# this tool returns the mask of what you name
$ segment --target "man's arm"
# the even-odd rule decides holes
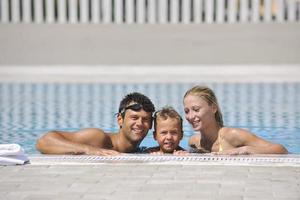
[[[77,132],[73,132],[53,131],[47,133],[37,140],[36,147],[41,153],[50,154],[78,154],[101,155],[115,155],[120,154],[113,150],[108,150],[112,148],[111,140],[102,130],[98,129],[90,128],[92,129],[84,129]]]
[[[235,148],[222,151],[217,154],[229,154],[233,155],[244,154],[284,154],[288,153],[287,149],[283,146],[279,144],[275,144],[265,140],[246,130],[234,128],[226,128],[225,127],[226,131],[222,131],[221,136],[222,139],[231,144]]]

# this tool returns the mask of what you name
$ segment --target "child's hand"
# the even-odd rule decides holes
[[[152,152],[149,154],[154,155],[164,155],[164,153],[159,151],[155,151],[157,152]]]
[[[187,155],[190,153],[188,151],[178,150],[179,151],[174,150],[173,155]]]

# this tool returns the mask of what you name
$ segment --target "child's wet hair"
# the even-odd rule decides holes
[[[154,132],[156,132],[157,126],[157,120],[161,118],[161,119],[166,120],[169,118],[172,119],[177,119],[179,121],[180,125],[181,132],[183,135],[183,121],[181,116],[180,115],[173,107],[169,106],[166,106],[161,109],[155,112],[153,118],[154,128]]]

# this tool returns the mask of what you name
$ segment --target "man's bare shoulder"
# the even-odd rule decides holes
[[[79,141],[77,142],[82,142],[87,144],[100,147],[101,145],[102,147],[104,142],[105,143],[109,142],[110,138],[109,134],[105,132],[101,129],[97,128],[84,128],[86,129],[82,129],[76,132],[75,133],[75,140]]]
[[[80,132],[88,134],[106,134],[102,129],[96,128],[85,128],[78,131],[79,132]]]

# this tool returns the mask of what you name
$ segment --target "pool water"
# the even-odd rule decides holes
[[[62,84],[44,83],[0,83],[0,143],[20,143],[28,154],[36,154],[35,143],[38,137],[50,130],[59,130],[74,131],[82,128],[97,127],[109,132],[116,132],[118,128],[115,114],[118,110],[119,102],[127,93],[137,91],[145,94],[150,97],[158,109],[166,105],[171,105],[183,116],[182,98],[186,90],[192,87],[196,83],[164,84],[160,83],[126,84],[103,84],[99,83],[85,84],[66,83]],[[212,88],[216,94],[223,113],[224,121],[226,126],[245,128],[270,141],[283,144],[291,153],[300,153],[300,83],[198,83]],[[184,137],[181,143],[182,147],[187,148],[187,140],[194,132],[184,119]],[[141,145],[149,147],[158,145],[153,139],[151,129]]]

